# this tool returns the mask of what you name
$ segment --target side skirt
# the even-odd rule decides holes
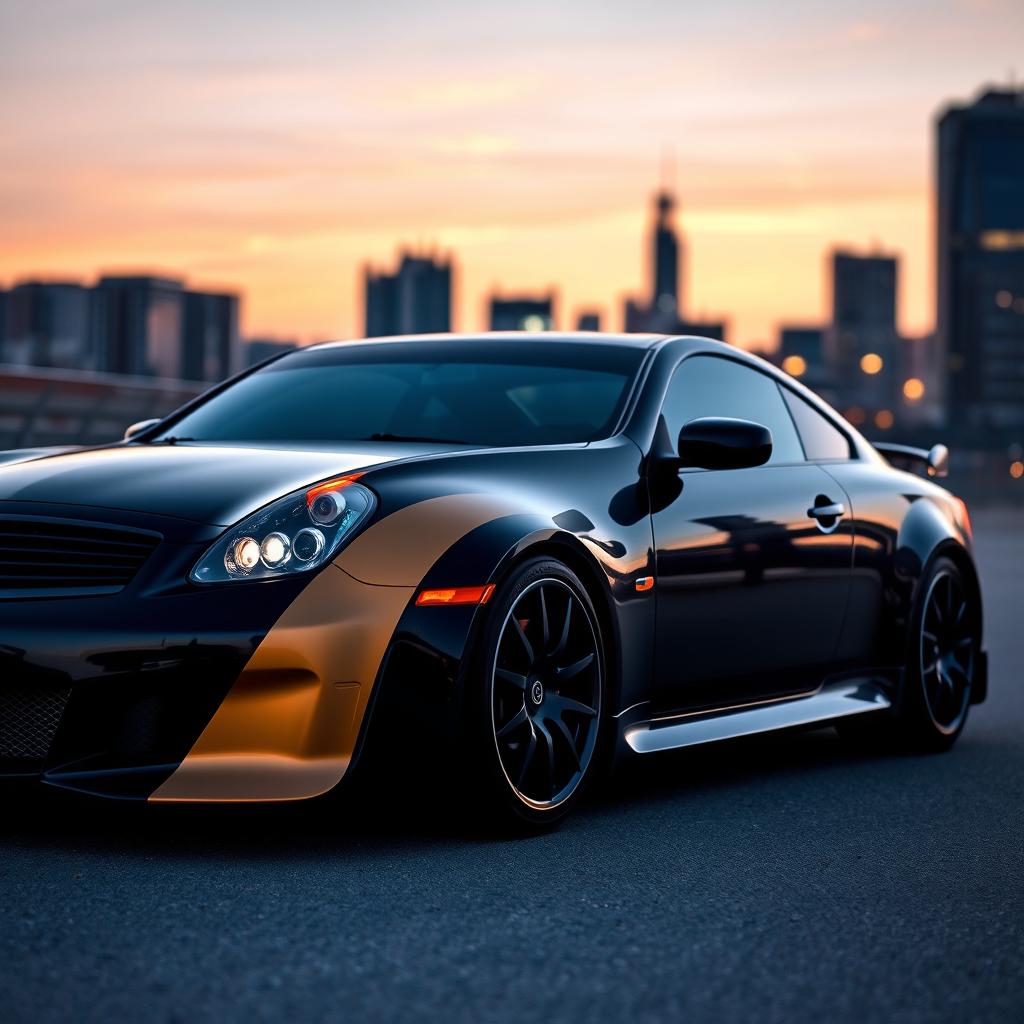
[[[624,738],[631,749],[638,754],[652,753],[794,727],[812,725],[859,714],[881,711],[891,707],[890,698],[880,685],[861,679],[828,684],[809,696],[744,706],[707,713],[691,714],[630,725],[625,731]]]

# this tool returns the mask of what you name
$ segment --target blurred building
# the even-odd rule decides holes
[[[779,343],[773,358],[781,368],[813,389],[820,391],[829,389],[833,381],[825,357],[825,328],[819,325],[782,324],[779,329]]]
[[[709,321],[687,318],[684,311],[682,280],[682,268],[685,250],[675,223],[676,200],[668,190],[662,190],[655,195],[654,220],[650,251],[650,291],[647,299],[627,298],[624,309],[624,324],[626,332],[696,335],[726,341],[726,322],[719,320]]]
[[[90,291],[78,283],[68,282],[27,281],[17,285],[8,292],[3,303],[2,350],[0,360],[11,365],[80,369],[89,369],[95,367],[95,356],[90,328]]]
[[[451,330],[452,265],[450,261],[403,253],[397,270],[394,274],[378,273],[367,267],[365,271],[365,333],[368,338],[399,334],[447,332]]]
[[[548,331],[553,329],[555,295],[553,291],[546,296],[533,297],[529,296],[502,297],[492,296],[490,300],[490,330],[495,331]]]
[[[181,360],[181,342],[183,326],[183,284],[180,280],[150,276],[103,276],[96,286],[93,325],[99,344],[99,369],[108,372],[138,376],[178,377]]]
[[[583,311],[578,315],[576,327],[577,331],[598,332],[601,330],[601,313],[594,311]]]
[[[1024,429],[1024,90],[990,89],[968,105],[954,105],[942,111],[937,122],[937,214],[938,236],[937,326],[938,344],[948,366],[946,400],[951,423],[981,435],[988,428],[1010,431]]]
[[[296,342],[282,341],[275,339],[248,339],[243,346],[243,367],[250,367],[276,356],[297,349]]]
[[[94,290],[92,328],[97,342],[98,368],[107,372],[130,375],[213,382],[230,375],[237,362],[239,298],[236,294],[187,291],[180,279],[151,276],[103,276]]]
[[[861,255],[839,250],[831,253],[832,319],[824,339],[825,363],[836,383],[839,403],[874,410],[891,409],[898,387],[899,339],[897,329],[898,262],[895,256],[879,254]]]
[[[224,379],[238,367],[240,360],[238,325],[239,302],[236,294],[187,291],[184,296],[184,308],[180,378],[184,380],[214,382]]]
[[[683,307],[680,294],[680,244],[674,223],[675,198],[669,191],[660,191],[655,199],[656,211],[653,240],[653,291],[651,297],[651,309],[667,316],[678,315]]]

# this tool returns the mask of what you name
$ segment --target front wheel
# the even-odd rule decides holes
[[[545,558],[524,563],[499,589],[491,605],[480,658],[474,675],[475,705],[470,724],[484,810],[501,824],[542,827],[558,822],[579,798],[592,773],[601,734],[605,701],[604,660],[598,619],[589,596],[576,575],[562,562]]]

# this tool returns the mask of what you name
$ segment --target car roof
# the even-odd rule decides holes
[[[734,352],[742,351],[727,344],[703,337],[644,333],[571,332],[548,331],[540,332],[516,331],[491,332],[477,332],[417,334],[330,341],[307,346],[307,349],[338,348],[355,344],[393,344],[397,343],[478,342],[483,341],[505,344],[545,341],[586,345],[595,345],[651,349],[669,341],[683,343],[682,347],[705,348]]]

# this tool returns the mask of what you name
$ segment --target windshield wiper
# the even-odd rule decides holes
[[[154,445],[159,444],[174,445],[179,443],[194,442],[196,439],[192,437],[176,436],[173,435],[164,437],[157,438],[147,443]]]
[[[397,434],[389,432],[377,432],[367,437],[359,439],[363,441],[399,442],[413,442],[468,445],[474,445],[476,442],[447,438],[427,436]]]

